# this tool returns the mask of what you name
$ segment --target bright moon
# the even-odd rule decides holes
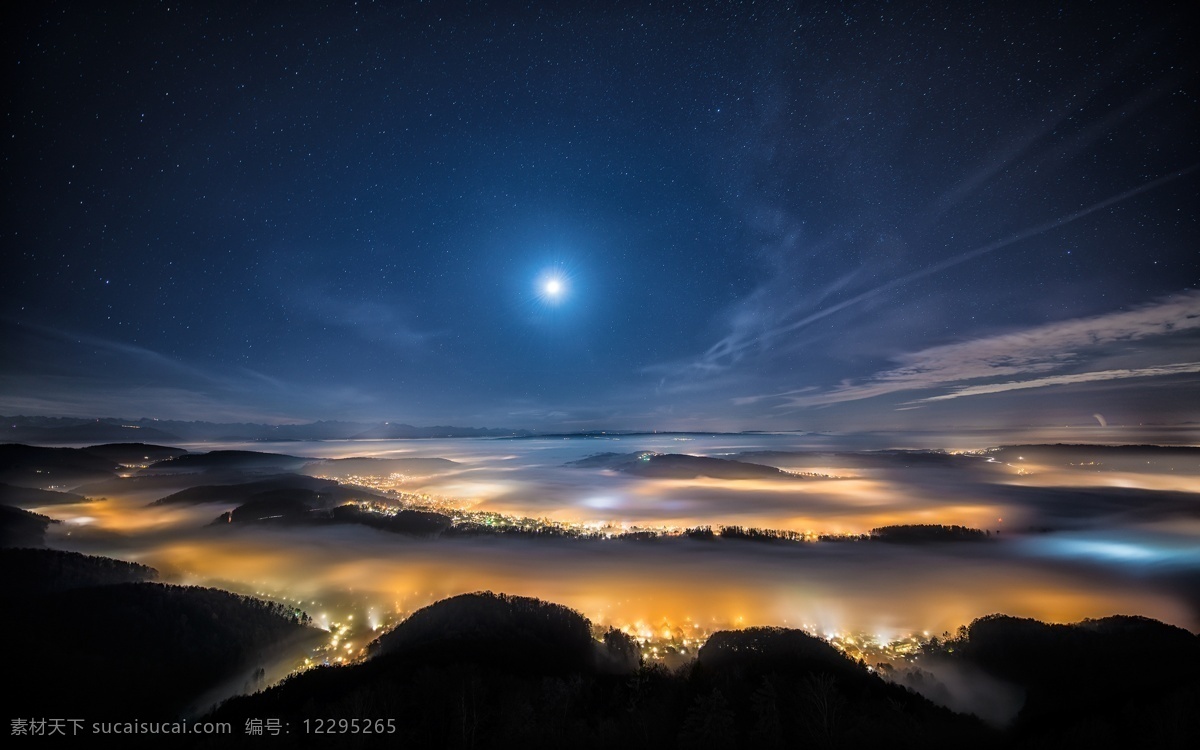
[[[571,290],[568,276],[560,269],[546,269],[537,279],[534,287],[538,296],[543,304],[555,306],[567,298]]]

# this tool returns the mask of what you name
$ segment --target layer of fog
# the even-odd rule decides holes
[[[1141,576],[1121,575],[1100,566],[1024,556],[1012,543],[940,545],[935,549],[873,543],[778,545],[731,541],[664,540],[656,542],[486,538],[412,539],[361,527],[254,527],[215,527],[123,536],[78,529],[52,543],[86,553],[105,554],[157,567],[171,582],[234,586],[243,592],[287,596],[336,608],[407,611],[460,592],[487,590],[533,596],[575,607],[598,622],[698,622],[710,627],[761,624],[802,626],[819,631],[859,631],[891,637],[913,632],[949,630],[984,614],[999,612],[1057,622],[1129,612],[1194,627],[1193,618],[1179,598],[1147,584]]]
[[[908,523],[959,524],[1000,532],[987,542],[912,546],[876,543],[764,544],[726,540],[707,542],[671,539],[648,542],[493,538],[415,539],[357,527],[206,526],[227,508],[216,502],[197,506],[145,507],[173,490],[168,480],[129,483],[129,494],[110,493],[108,502],[42,509],[68,522],[51,531],[51,545],[150,564],[180,583],[205,583],[302,600],[315,607],[402,612],[452,594],[485,589],[534,596],[572,606],[602,622],[698,622],[715,625],[769,624],[888,634],[951,629],[994,611],[1058,622],[1123,613],[1149,616],[1196,630],[1199,623],[1195,549],[1200,538],[1200,509],[1195,492],[1197,467],[1174,464],[1139,473],[1029,461],[1019,456],[839,452],[797,436],[743,435],[710,437],[648,436],[605,439],[377,441],[225,446],[323,458],[358,456],[444,458],[460,462],[443,473],[402,479],[396,489],[439,496],[483,509],[530,517],[652,526],[742,525],[830,533],[862,533],[881,525]],[[767,464],[794,471],[827,475],[776,480],[654,479],[565,465],[593,453],[642,451],[704,455]],[[1177,490],[1156,489],[1166,476]]]

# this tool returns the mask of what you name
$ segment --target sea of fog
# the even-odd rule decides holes
[[[1194,456],[1149,462],[1110,451],[1092,461],[1018,452],[945,454],[863,450],[871,441],[785,434],[699,436],[656,435],[574,438],[295,442],[187,445],[193,451],[236,448],[318,458],[444,458],[457,462],[452,470],[430,476],[375,477],[391,488],[453,506],[559,522],[659,529],[736,525],[828,534],[862,534],[886,524],[960,524],[992,532],[988,541],[910,545],[875,542],[767,543],[722,539],[582,540],[501,537],[415,538],[357,526],[210,525],[225,505],[147,507],[167,491],[135,485],[100,502],[40,509],[64,522],[51,531],[50,546],[135,561],[158,568],[168,582],[209,585],[297,602],[323,622],[354,620],[365,636],[422,605],[459,593],[484,590],[539,597],[576,608],[594,621],[645,631],[708,632],[719,627],[765,624],[804,627],[821,633],[862,632],[884,640],[908,634],[953,630],[977,617],[998,612],[1059,623],[1115,614],[1143,615],[1197,630],[1200,626],[1200,471]],[[716,457],[776,467],[791,473],[774,478],[647,477],[604,468],[570,466],[571,462],[601,453],[648,452]],[[919,446],[952,450],[981,448],[978,436],[971,440]]]

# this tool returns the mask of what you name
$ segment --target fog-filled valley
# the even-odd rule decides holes
[[[1014,725],[1030,731],[1028,687],[1042,676],[982,666],[962,657],[985,638],[1086,639],[1084,646],[1046,647],[1057,659],[1117,658],[1133,641],[1181,640],[1169,648],[1194,651],[1200,601],[1200,449],[1053,443],[950,450],[873,448],[799,434],[642,435],[162,446],[119,444],[74,448],[4,445],[0,471],[6,547],[8,594],[34,603],[11,637],[40,640],[30,672],[120,658],[133,695],[149,714],[200,716],[219,702],[315,669],[383,669],[389,639],[430,608],[448,618],[432,640],[407,645],[408,661],[487,655],[524,631],[508,615],[488,621],[488,599],[460,599],[484,591],[568,608],[586,636],[586,672],[599,675],[651,669],[675,700],[696,685],[669,682],[703,668],[714,637],[766,638],[783,653],[814,648],[785,633],[799,632],[880,683],[978,718],[980,736],[1000,743]],[[189,657],[207,665],[175,691],[148,690],[157,666],[140,644],[188,643]],[[113,711],[119,704],[97,699],[98,680],[72,698],[81,711]],[[1039,636],[1020,622],[1101,624]],[[133,611],[153,613],[145,622],[139,629],[127,621]],[[51,693],[31,690],[24,698],[35,705]],[[198,611],[223,624],[215,635]],[[799,677],[792,690],[819,690]]]

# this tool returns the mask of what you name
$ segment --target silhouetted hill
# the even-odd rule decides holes
[[[281,454],[235,450],[219,450],[205,453],[190,453],[160,462],[138,472],[143,475],[237,470],[251,472],[296,472],[312,459]]]
[[[196,482],[203,482],[203,486],[226,486],[268,480],[274,475],[256,471],[244,471],[236,469],[222,470],[213,469],[199,473],[172,473],[116,477],[105,480],[83,484],[75,488],[76,492],[91,497],[107,497],[120,496],[130,493],[156,493],[162,496],[184,489],[188,489],[197,486]]]
[[[212,589],[145,583],[126,583],[65,590],[25,602],[19,620],[3,617],[4,642],[22,644],[6,658],[6,681],[21,688],[6,699],[12,716],[54,715],[133,719],[170,718],[209,688],[257,662],[268,650],[287,642],[298,643],[316,633],[301,624],[301,615],[286,607]]]
[[[207,484],[190,487],[159,499],[153,505],[220,503],[241,503],[260,493],[282,490],[300,490],[318,492],[333,492],[339,485],[335,481],[298,474],[282,474],[252,481],[212,485]]]
[[[264,493],[252,497],[241,506],[221,514],[211,525],[217,526],[235,523],[272,523],[321,525],[350,524],[361,525],[391,533],[427,537],[438,536],[450,529],[453,519],[435,512],[404,509],[387,514],[362,510],[357,504],[351,503],[331,507],[329,497],[301,490],[288,490]]]
[[[45,533],[49,525],[58,522],[48,517],[7,505],[0,504],[0,548],[17,547],[42,547],[45,543]]]
[[[998,737],[972,717],[957,716],[898,686],[884,682],[825,643],[797,631],[763,629],[714,635],[694,666],[674,674],[659,667],[636,667],[637,645],[627,637],[611,630],[603,647],[591,637],[586,619],[571,610],[537,600],[484,593],[455,597],[423,609],[377,641],[372,659],[356,666],[322,668],[296,676],[261,694],[233,699],[208,718],[237,723],[254,716],[274,716],[301,724],[306,716],[394,716],[394,732],[384,738],[390,745],[427,747],[636,748],[689,747],[895,747],[900,748],[989,747]],[[598,667],[595,653],[624,654],[626,667],[611,673]],[[370,739],[340,735],[338,743],[356,747],[374,746]],[[284,746],[300,743],[292,737],[279,739]]]
[[[334,522],[367,522],[373,519],[381,521],[387,517],[380,514],[358,513],[352,518],[345,514],[335,519],[333,513],[340,506],[360,502],[368,502],[387,505],[393,503],[391,499],[352,485],[340,485],[336,481],[299,475],[279,475],[269,479],[231,485],[206,485],[191,487],[155,501],[151,505],[167,505],[221,503],[227,506],[236,504],[235,508],[222,513],[212,525],[249,522],[274,521],[325,523]],[[367,523],[388,529],[389,525],[377,523]]]
[[[357,476],[388,476],[394,474],[413,476],[428,476],[449,472],[460,466],[457,462],[442,458],[386,458],[352,457],[353,458],[318,460],[307,464],[302,468],[303,473],[341,479]]]
[[[593,669],[595,658],[590,623],[576,612],[565,607],[532,598],[500,595],[485,592],[461,595],[441,601],[417,611],[394,629],[379,638],[375,646],[378,655],[411,662],[463,661],[493,665],[513,670],[529,670],[542,674],[560,674]]]
[[[643,477],[687,479],[701,477],[724,479],[757,479],[761,478],[790,480],[803,478],[773,467],[725,459],[679,454],[634,453],[628,454],[602,453],[566,464],[578,468],[604,468]]]
[[[1077,470],[1158,472],[1171,471],[1192,474],[1200,474],[1200,448],[1181,446],[1056,444],[1052,445],[1021,445],[1005,446],[988,451],[987,455],[999,462],[1020,465],[1042,464],[1069,467]]]
[[[79,494],[46,490],[29,487],[24,487],[5,484],[0,484],[0,504],[18,507],[36,507],[87,502],[88,498]]]
[[[331,522],[360,524],[390,532],[418,536],[436,536],[449,529],[454,520],[450,517],[436,512],[404,509],[391,514],[384,514],[364,511],[351,503],[333,509],[329,517]]]
[[[150,567],[114,559],[58,550],[40,549],[0,549],[0,591],[9,600],[54,593],[79,588],[157,580],[158,572]]]
[[[822,468],[833,466],[841,468],[860,469],[897,469],[916,468],[933,469],[980,468],[986,466],[986,458],[974,455],[954,454],[939,450],[819,451],[793,451],[757,450],[738,453],[737,458],[774,465],[780,465],[795,470]]]
[[[1117,616],[1060,626],[995,614],[974,621],[955,638],[926,650],[935,671],[937,660],[974,665],[988,674],[1024,688],[1027,698],[1011,730],[1015,740],[1058,747],[1118,746],[1133,747],[1188,747],[1200,733],[1200,714],[1180,707],[1200,705],[1200,638],[1183,629],[1141,617]]]
[[[929,646],[918,658],[921,665],[955,662],[979,671],[960,670],[959,675],[988,674],[1025,688],[1029,701],[1011,730],[994,731],[972,716],[956,714],[880,676],[820,639],[795,629],[761,628],[716,633],[702,646],[695,663],[674,673],[653,665],[606,675],[586,653],[637,649],[626,637],[607,650],[588,637],[586,620],[570,610],[535,600],[484,593],[455,597],[422,610],[378,640],[371,660],[351,667],[325,668],[298,675],[258,695],[233,699],[208,718],[238,723],[248,717],[273,716],[299,724],[315,715],[341,718],[394,716],[394,732],[385,732],[389,745],[456,748],[500,746],[610,748],[713,747],[926,748],[1193,747],[1196,726],[1197,636],[1144,618],[1112,617],[1065,627],[999,616],[979,619],[957,639]],[[372,741],[346,735],[338,739],[349,746],[374,746]],[[298,745],[297,738],[280,738],[281,746]]]
[[[852,747],[975,747],[991,745],[996,738],[976,719],[957,715],[900,686],[885,681],[822,640],[795,629],[764,627],[714,633],[700,650],[690,681],[698,694],[681,730],[684,738],[699,742],[721,736],[723,746]]]
[[[16,444],[0,445],[0,482],[21,486],[45,489],[68,489],[83,483],[114,477],[116,467],[115,462],[82,449],[41,447]]]
[[[420,610],[376,642],[372,659],[356,666],[319,668],[293,677],[261,694],[230,700],[209,718],[238,722],[251,715],[271,715],[302,727],[304,715],[393,717],[394,732],[382,737],[390,747],[615,747],[641,734],[630,717],[631,673],[636,667],[636,648],[626,636],[610,633],[605,645],[592,639],[589,622],[571,609],[529,598],[480,593],[454,597]],[[338,736],[339,747],[378,746],[380,737]],[[674,739],[669,724],[650,733],[656,740]],[[300,746],[304,741],[291,736],[279,739],[282,746]]]
[[[755,627],[734,631],[718,631],[708,639],[697,654],[697,662],[702,668],[720,671],[736,671],[748,676],[759,676],[773,672],[802,672],[824,671],[848,681],[862,683],[869,681],[871,676],[866,669],[833,647],[826,641],[800,630],[775,627]]]
[[[104,495],[106,490],[120,488],[118,473],[128,473],[126,466],[135,466],[180,456],[185,453],[182,449],[137,443],[96,445],[85,448],[56,448],[12,444],[0,445],[0,482],[23,487],[58,490],[67,487],[78,488],[85,487],[94,495]],[[83,498],[74,496],[56,497],[47,494],[40,497],[41,504],[80,502]],[[25,500],[12,499],[7,501],[13,504],[29,504]]]
[[[295,521],[302,521],[314,511],[328,509],[319,493],[310,490],[290,489],[264,492],[254,495],[241,505],[219,517],[216,523],[244,523],[270,520]]]
[[[328,521],[335,499],[311,490],[273,490],[256,494],[233,510],[225,512],[212,523],[254,523],[266,521],[276,521],[292,523]]]
[[[115,463],[132,466],[155,462],[177,457],[188,453],[184,449],[166,446],[141,443],[110,443],[108,444],[89,446],[83,449],[91,454],[100,456]]]

